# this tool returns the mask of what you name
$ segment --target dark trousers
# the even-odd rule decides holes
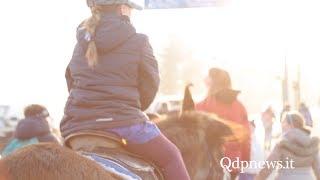
[[[161,134],[155,138],[144,144],[128,144],[127,149],[131,152],[141,156],[155,163],[160,166],[163,170],[165,180],[190,180],[188,173],[179,150],[172,142],[167,139],[164,135]]]

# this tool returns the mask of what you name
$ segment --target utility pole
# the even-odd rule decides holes
[[[297,79],[293,84],[293,88],[295,92],[295,107],[298,108],[299,106],[299,105],[301,98],[301,90],[300,85],[301,77],[301,73],[300,64],[298,64],[297,67]]]
[[[285,54],[284,69],[284,77],[282,81],[282,95],[283,105],[289,102],[287,101],[289,100],[288,97],[289,92],[288,91],[288,69],[287,58],[287,54]]]

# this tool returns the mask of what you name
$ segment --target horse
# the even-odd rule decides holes
[[[210,172],[210,166],[212,165],[214,169],[215,179],[221,179],[223,173],[219,165],[219,161],[223,156],[223,137],[231,133],[227,126],[203,113],[195,112],[184,113],[180,116],[172,116],[160,121],[157,124],[164,135],[177,146],[180,150],[191,179],[205,179]],[[94,162],[81,156],[70,149],[53,144],[39,143],[41,144],[29,145],[7,156],[2,160],[4,164],[8,169],[8,173],[13,176],[13,180],[17,179],[21,180],[34,179],[60,179],[64,180],[97,179],[117,179]],[[213,157],[214,162],[213,163],[211,157]],[[73,176],[71,172],[75,173]]]
[[[237,139],[232,125],[224,123],[225,121],[220,119],[216,116],[201,112],[195,111],[191,108],[187,109],[180,113],[167,116],[157,121],[157,125],[164,135],[177,146],[181,153],[191,179],[197,180],[200,179],[208,179],[219,180],[223,178],[223,169],[220,165],[220,161],[223,156],[224,148],[224,142],[227,141]],[[102,166],[72,150],[54,144],[40,143],[41,144],[29,145],[3,158],[0,162],[0,167],[2,167],[2,174],[7,174],[2,180],[11,180],[44,179],[48,180],[59,179],[63,180],[108,179],[127,179],[127,178],[116,175],[110,171],[106,171]]]

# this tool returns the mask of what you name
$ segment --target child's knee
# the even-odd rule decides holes
[[[167,157],[166,159],[171,162],[173,161],[178,162],[180,162],[182,160],[182,156],[180,150],[174,145],[172,145],[166,153],[166,157]]]

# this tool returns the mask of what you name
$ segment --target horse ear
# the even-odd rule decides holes
[[[184,97],[182,105],[182,112],[186,111],[190,111],[195,110],[195,104],[192,97],[190,90],[190,87],[194,85],[192,83],[188,83],[190,84],[187,84],[185,88]]]

